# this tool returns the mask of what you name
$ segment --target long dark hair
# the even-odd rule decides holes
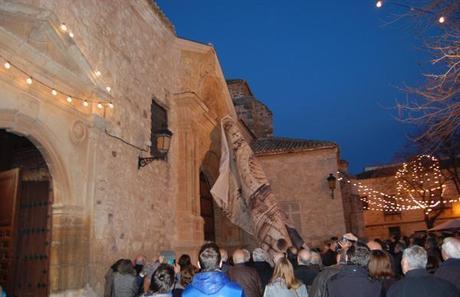
[[[132,265],[132,264],[131,260],[127,259],[122,259],[118,265],[117,268],[117,272],[119,272],[121,274],[135,274],[135,271]]]
[[[190,256],[187,254],[182,254],[178,260],[178,263],[181,269],[181,270],[188,266],[192,265]]]
[[[118,260],[114,263],[111,265],[111,268],[113,272],[117,272],[118,270],[118,268],[119,264],[125,259],[120,259]]]

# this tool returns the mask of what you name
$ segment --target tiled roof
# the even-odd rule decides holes
[[[266,138],[261,138],[254,140],[251,144],[253,151],[257,154],[277,154],[284,153],[299,152],[318,149],[331,148],[336,148],[337,146],[335,143],[327,141],[310,140],[302,139],[298,139],[279,137],[268,137]]]
[[[396,174],[397,170],[401,168],[402,163],[391,164],[378,166],[367,167],[369,168],[364,171],[356,175],[356,178],[361,179],[365,179],[385,177],[393,176]],[[440,161],[440,168],[443,169],[452,168],[458,164],[460,164],[460,159],[456,159],[454,162],[452,159],[444,159]]]
[[[248,83],[243,79],[226,79],[226,83],[228,84],[241,83]]]
[[[370,170],[365,171],[356,175],[357,180],[358,179],[364,179],[375,178],[393,176],[395,175],[397,171],[400,167],[400,165],[394,165],[396,166],[391,166],[378,168]]]

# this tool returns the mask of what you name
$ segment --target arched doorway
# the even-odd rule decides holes
[[[204,173],[200,171],[200,214],[204,220],[204,241],[215,241],[215,222],[214,215],[213,198],[211,192],[210,193],[211,187],[210,182]]]
[[[46,163],[42,155],[35,145],[26,138],[0,129],[0,202],[1,206],[0,211],[0,283],[7,291],[8,296],[49,296],[49,271],[51,232],[51,217],[50,208],[53,198],[51,176]]]

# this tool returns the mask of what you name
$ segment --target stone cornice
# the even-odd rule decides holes
[[[214,50],[212,46],[201,43],[183,38],[177,37],[175,41],[175,45],[179,50],[183,50],[195,52],[205,54],[209,53]]]
[[[279,155],[298,154],[306,153],[314,151],[329,150],[333,150],[337,151],[337,146],[328,146],[324,147],[314,148],[305,149],[297,151],[287,151],[275,152],[271,152],[253,153],[258,157],[272,156]]]
[[[184,108],[196,115],[200,115],[201,119],[198,123],[208,125],[211,127],[216,127],[218,123],[210,113],[209,109],[206,105],[195,92],[189,91],[179,92],[174,94],[174,100],[177,104],[179,108]]]

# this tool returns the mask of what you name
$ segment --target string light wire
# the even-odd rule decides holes
[[[75,100],[81,101],[84,107],[88,107],[91,102],[91,104],[95,103],[98,108],[101,109],[106,106],[110,109],[114,109],[114,105],[110,93],[112,88],[107,85],[106,90],[111,100],[106,101],[102,100],[91,100],[71,95],[54,87],[49,85],[42,81],[32,77],[32,76],[20,67],[12,63],[2,55],[0,53],[0,58],[4,60],[4,64],[3,65],[6,70],[10,70],[12,68],[23,74],[26,78],[25,80],[28,85],[31,85],[35,82],[49,89],[51,94],[54,96],[61,94],[65,97],[67,102],[71,103]],[[62,32],[69,35],[72,38],[74,38],[74,33],[70,31],[68,27],[65,23],[61,23],[59,27]],[[101,72],[99,70],[93,71],[97,77],[101,76]]]

